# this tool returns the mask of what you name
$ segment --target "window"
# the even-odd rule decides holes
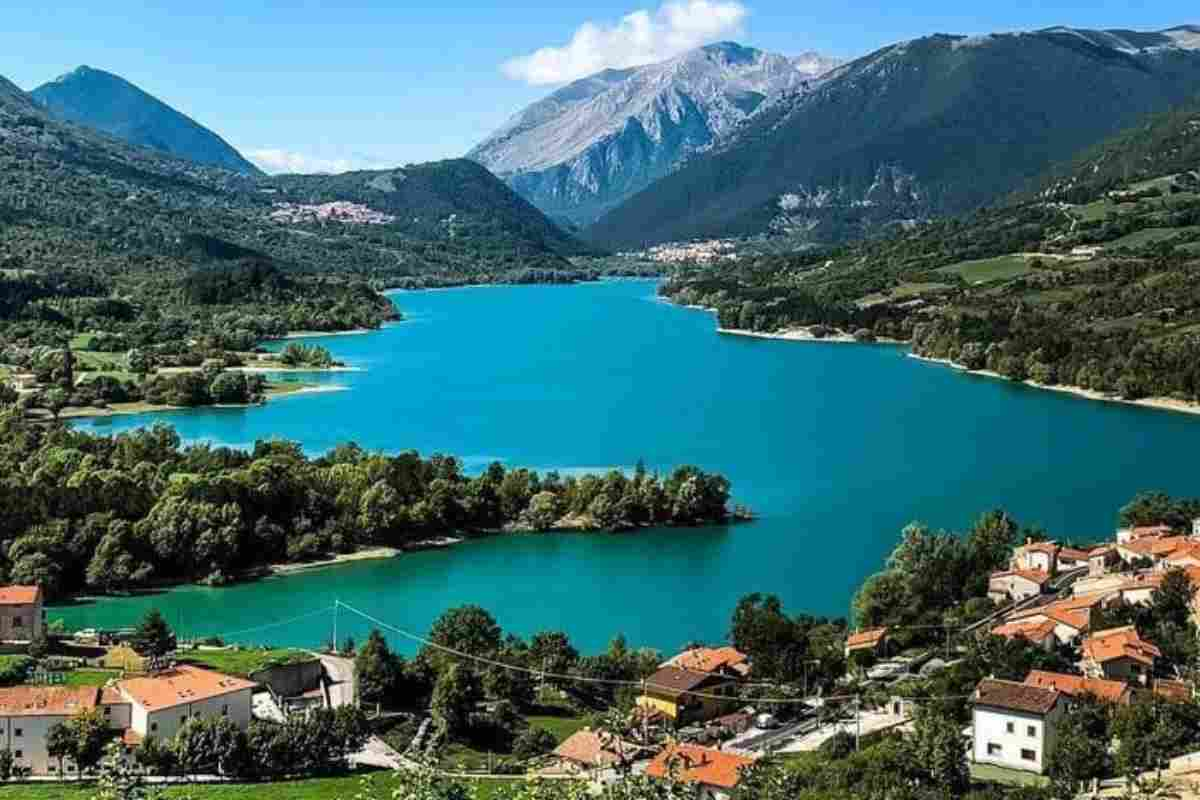
[[[14,728],[13,733],[14,737],[23,737],[23,728]]]
[[[158,723],[156,722],[152,722],[149,729],[151,733],[157,732],[158,728]]]
[[[16,750],[14,753],[14,758],[19,759],[23,758],[23,751],[21,750]]]
[[[1027,736],[1030,738],[1037,738],[1037,731],[1036,726],[1029,725],[1031,726],[1027,726]]]
[[[229,708],[228,704],[224,704],[222,708],[222,715],[227,717],[229,712]]]
[[[111,706],[105,706],[104,709],[104,715],[107,716],[111,716],[112,709]]]
[[[1015,727],[1013,722],[1006,722],[1006,732],[1010,734],[1014,733]]]
[[[1002,749],[1001,745],[994,743],[988,743],[987,748],[987,752],[989,756],[998,756],[1002,754]]]
[[[1021,758],[1026,761],[1036,762],[1037,758],[1036,752],[1034,750],[1026,749],[1021,749]]]
[[[18,616],[13,618],[14,627],[19,628],[23,627],[24,623],[22,617]]]

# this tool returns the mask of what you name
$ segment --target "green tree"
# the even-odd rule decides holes
[[[60,775],[65,774],[65,760],[74,756],[77,743],[76,737],[66,721],[55,723],[48,728],[45,738],[45,743],[47,754],[58,762],[58,771]]]
[[[473,676],[466,668],[456,663],[452,663],[440,672],[434,687],[430,709],[435,724],[447,735],[452,737],[460,734],[467,729],[470,712],[473,708],[478,693]]]
[[[396,687],[398,679],[398,667],[397,660],[380,631],[372,629],[366,641],[355,655],[355,678],[360,700],[369,704],[384,703],[390,698]]]
[[[1108,743],[1110,739],[1108,720],[1108,710],[1093,698],[1085,698],[1072,707],[1059,724],[1055,747],[1047,763],[1047,768],[1058,797],[1073,797],[1082,790],[1087,782],[1106,775],[1109,767]]]
[[[193,717],[187,720],[175,735],[173,745],[180,767],[185,774],[196,774],[215,773],[225,775],[239,775],[244,773],[248,765],[249,753],[245,733],[233,722],[226,717],[212,716],[208,717]]]
[[[154,608],[148,611],[133,634],[132,643],[135,650],[140,654],[152,657],[161,658],[174,650],[176,645],[175,635],[158,609]]]

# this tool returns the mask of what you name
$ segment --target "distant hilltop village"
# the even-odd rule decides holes
[[[364,205],[347,201],[336,201],[317,205],[284,203],[277,203],[269,216],[272,221],[288,224],[329,221],[353,224],[376,225],[388,224],[395,221],[396,217],[372,209]]]

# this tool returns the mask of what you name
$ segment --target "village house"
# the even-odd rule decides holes
[[[1097,578],[1107,575],[1115,564],[1120,561],[1120,557],[1115,546],[1110,544],[1095,547],[1088,552],[1088,578]]]
[[[28,642],[42,634],[44,623],[43,596],[39,586],[30,586],[12,585],[0,587],[0,641],[9,642]]]
[[[1152,525],[1118,529],[1116,533],[1116,542],[1118,546],[1136,540],[1144,538],[1160,538],[1173,535],[1175,531],[1171,526],[1163,524]]]
[[[1089,630],[1093,611],[1103,605],[1108,600],[1116,598],[1115,594],[1098,593],[1072,597],[1010,614],[1001,624],[991,630],[992,634],[1009,638],[1022,637],[1036,644],[1042,645],[1048,652],[1056,645],[1073,645]]]
[[[689,671],[721,674],[734,679],[744,679],[748,677],[751,670],[748,656],[733,647],[726,646],[718,648],[698,647],[686,650],[663,663],[661,667],[675,667]]]
[[[1145,684],[1152,673],[1156,659],[1161,657],[1161,651],[1152,644],[1141,639],[1135,627],[1130,625],[1093,634],[1084,639],[1081,647],[1082,659],[1079,667],[1086,676]]]
[[[886,654],[888,643],[888,631],[886,627],[861,630],[848,636],[845,643],[844,654],[846,658],[857,652],[870,651],[875,657],[880,657]]]
[[[701,800],[729,800],[736,790],[744,771],[754,764],[754,759],[724,751],[687,744],[674,744],[667,747],[651,761],[646,770],[646,776],[659,779],[670,778],[686,784],[700,784]]]
[[[1057,571],[1061,573],[1083,568],[1088,568],[1090,564],[1090,550],[1067,547],[1061,547],[1058,552],[1057,559]]]
[[[1057,726],[1066,710],[1063,693],[1055,689],[990,678],[980,682],[973,697],[972,743],[973,761],[1043,774],[1056,742]]]
[[[1036,596],[1046,591],[1053,577],[1048,571],[1017,569],[992,573],[989,578],[988,597],[997,604],[1021,600]]]
[[[555,748],[552,754],[554,762],[538,771],[545,775],[587,775],[596,780],[602,771],[626,764],[639,749],[637,745],[621,741],[612,734],[585,728],[574,733]]]
[[[690,671],[671,666],[661,668],[643,682],[643,694],[637,698],[636,704],[646,712],[658,712],[677,726],[706,721],[729,712],[737,705],[737,681],[718,673],[707,673]]]
[[[1089,695],[1103,702],[1119,705],[1129,705],[1133,698],[1133,690],[1126,683],[1111,680],[1037,670],[1033,670],[1026,676],[1025,684],[1045,689],[1055,689],[1074,701]]]
[[[1014,571],[1038,571],[1053,575],[1057,572],[1060,547],[1055,541],[1044,541],[1034,542],[1031,538],[1027,538],[1025,544],[1014,548],[1013,555],[1010,562],[1010,569]]]
[[[223,716],[242,728],[247,727],[251,719],[251,697],[256,684],[250,681],[189,665],[180,665],[143,677],[136,677],[116,682],[115,688],[120,697],[130,705],[130,730],[139,737],[171,738],[188,719],[198,717]]]
[[[0,689],[0,749],[7,748],[13,755],[16,764],[29,769],[35,775],[56,772],[60,765],[47,754],[46,734],[54,725],[86,712],[95,711],[101,714],[110,729],[120,732],[123,743],[131,749],[147,737],[171,738],[188,718],[223,716],[245,730],[251,720],[251,694],[255,686],[252,682],[191,666],[179,666],[156,674],[119,681],[108,686],[78,688],[23,686]],[[67,773],[75,772],[75,766],[68,762],[63,765]]]
[[[60,763],[50,757],[47,748],[47,733],[55,725],[82,713],[93,710],[98,706],[99,689],[29,686],[17,686],[0,689],[0,749],[7,749],[13,756],[14,764],[28,769],[34,774],[47,774],[58,770]],[[64,762],[63,767],[68,774],[76,771],[74,763]]]

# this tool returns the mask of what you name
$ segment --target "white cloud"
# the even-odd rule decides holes
[[[640,10],[627,15],[614,24],[585,23],[577,29],[569,42],[559,47],[545,47],[527,55],[509,60],[500,69],[508,77],[534,85],[556,84],[579,79],[608,68],[625,68],[663,61],[691,49],[722,39],[739,36],[749,10],[738,0],[672,0],[665,3],[655,12]]]
[[[347,158],[328,158],[311,156],[303,153],[276,148],[242,149],[243,154],[258,167],[269,174],[297,173],[302,174],[336,174],[356,170],[385,168],[386,164],[380,159],[368,156],[355,156]]]

